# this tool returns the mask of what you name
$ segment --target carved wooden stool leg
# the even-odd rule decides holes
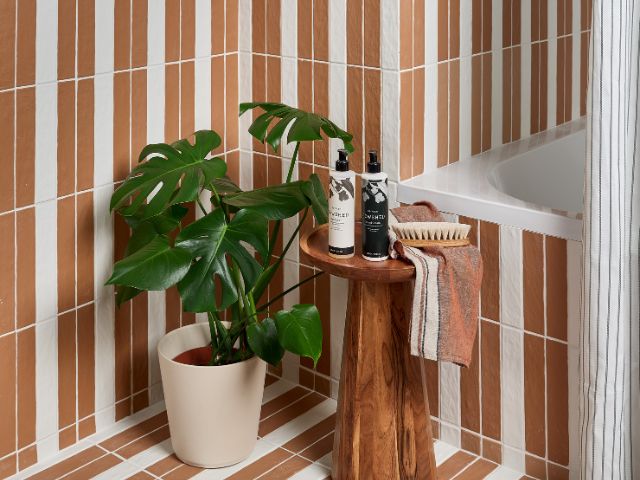
[[[410,356],[408,340],[411,287],[409,283],[390,284],[359,281],[350,281],[343,351],[336,430],[334,443],[332,476],[334,480],[355,479],[436,479],[436,471],[429,408],[421,380],[420,359]]]

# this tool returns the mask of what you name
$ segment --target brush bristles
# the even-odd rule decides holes
[[[467,238],[470,229],[470,225],[445,222],[408,222],[404,223],[397,223],[390,226],[400,239],[421,240],[459,240]]]

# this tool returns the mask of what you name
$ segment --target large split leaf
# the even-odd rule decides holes
[[[183,302],[183,308],[188,311],[201,312],[215,310],[223,310],[236,300],[238,294],[232,281],[225,254],[229,254],[238,264],[247,288],[252,287],[263,269],[241,242],[245,242],[251,245],[263,256],[268,252],[268,235],[267,220],[259,214],[246,210],[239,211],[228,224],[222,209],[217,209],[183,229],[176,239],[176,247],[189,251],[195,262],[189,272],[178,285]],[[219,278],[222,289],[222,305],[215,305],[214,287],[215,277]]]
[[[310,201],[303,191],[304,181],[296,181],[294,182],[271,186],[230,195],[224,198],[223,202],[234,207],[250,210],[257,213],[270,220],[279,220],[291,217],[310,205]]]
[[[287,350],[298,355],[310,357],[316,365],[322,351],[322,326],[319,312],[315,305],[307,304],[294,305],[290,311],[283,310],[275,313],[275,320],[278,332],[278,338],[281,345]]]
[[[220,158],[206,159],[208,152],[220,145],[220,137],[213,131],[200,131],[195,133],[195,144],[190,144],[185,138],[171,145],[161,143],[147,145],[140,154],[140,165],[131,172],[125,181],[112,195],[110,209],[119,209],[124,216],[130,216],[138,213],[143,220],[159,214],[169,206],[195,200],[201,188],[216,178],[222,177],[226,172],[226,163]]]
[[[322,140],[321,131],[328,137],[342,140],[345,149],[350,152],[355,151],[351,142],[353,135],[339,128],[336,124],[324,117],[314,113],[304,111],[281,103],[260,102],[240,103],[240,116],[249,110],[259,108],[265,112],[258,116],[248,130],[255,138],[264,143],[266,141],[276,152],[282,141],[283,136],[289,126],[286,142],[296,142]]]
[[[262,359],[274,366],[278,364],[284,355],[284,350],[278,339],[278,332],[274,320],[270,318],[266,318],[260,322],[251,322],[247,327],[247,339],[252,351]]]
[[[310,202],[315,218],[319,224],[324,224],[328,222],[328,202],[321,181],[316,173],[310,175],[309,180],[303,184],[302,189],[305,195]]]
[[[175,284],[183,278],[189,269],[191,258],[189,251],[181,248],[172,248],[167,237],[163,236],[158,236],[134,253],[115,263],[113,274],[106,283],[134,287],[141,290],[164,290]]]

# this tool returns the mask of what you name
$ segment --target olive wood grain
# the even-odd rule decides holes
[[[322,227],[301,240],[301,246],[314,264],[329,273],[350,279],[343,345],[343,351],[332,467],[333,480],[380,479],[437,479],[428,401],[424,391],[422,360],[411,356],[409,350],[409,331],[412,288],[410,281],[414,275],[414,267],[398,261],[372,262],[356,257],[346,260],[334,260],[326,252],[326,228]]]

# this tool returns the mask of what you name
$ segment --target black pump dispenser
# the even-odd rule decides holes
[[[381,171],[381,166],[379,162],[378,161],[378,152],[375,150],[371,150],[367,153],[369,153],[369,160],[367,164],[367,172],[370,173],[380,173]]]
[[[348,153],[345,149],[338,149],[339,157],[335,165],[335,170],[344,172],[349,170],[349,162],[347,157]]]

